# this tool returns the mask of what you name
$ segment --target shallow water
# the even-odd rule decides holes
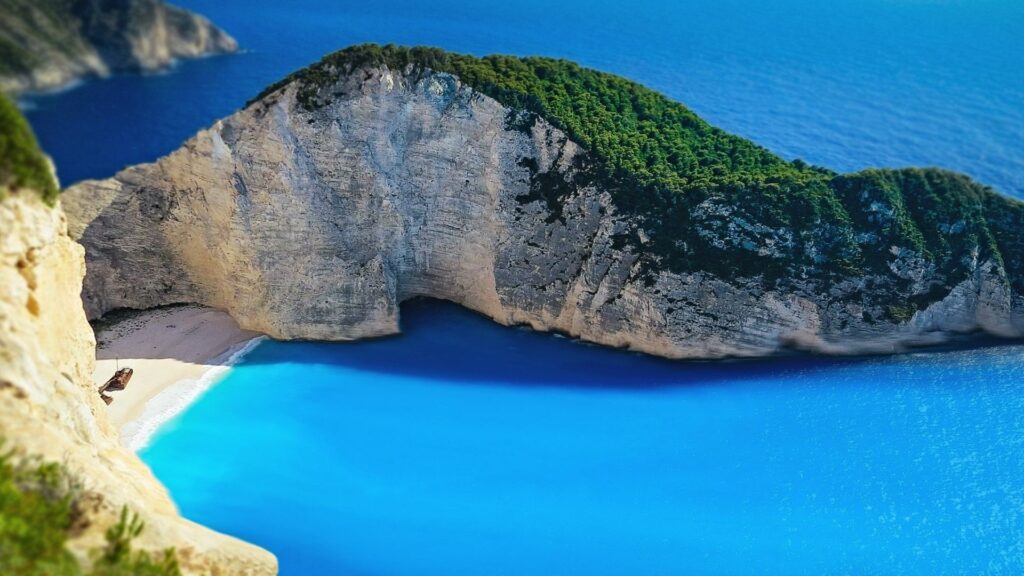
[[[1009,346],[888,358],[837,360],[791,359],[766,362],[678,363],[594,347],[520,329],[503,328],[452,305],[428,302],[404,306],[402,336],[353,344],[263,343],[190,409],[164,429],[142,456],[169,488],[187,517],[264,546],[279,556],[283,575],[348,574],[417,575],[474,574],[1018,574],[1024,571],[1024,390],[1024,348]]]

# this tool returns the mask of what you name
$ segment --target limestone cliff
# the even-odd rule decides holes
[[[824,353],[892,352],[906,345],[941,341],[953,332],[983,331],[1016,338],[1024,334],[1024,298],[1008,271],[1020,251],[994,256],[977,247],[954,259],[960,275],[944,274],[942,290],[931,252],[886,243],[882,221],[896,210],[862,189],[843,197],[863,211],[842,220],[853,232],[833,231],[878,257],[878,265],[825,276],[810,268],[827,261],[829,226],[807,220],[805,231],[767,225],[717,197],[709,197],[688,211],[689,235],[673,240],[613,194],[613,183],[583,176],[592,153],[542,116],[499,103],[453,74],[410,63],[401,67],[379,62],[329,63],[275,86],[246,108],[196,135],[177,151],[155,163],[128,168],[110,180],[80,183],[63,194],[75,237],[86,247],[88,268],[83,297],[91,318],[117,308],[145,308],[177,302],[201,303],[228,311],[242,326],[278,338],[353,339],[398,332],[400,302],[420,295],[450,300],[506,323],[562,332],[585,340],[675,358],[769,355],[794,346]],[[665,245],[684,257],[698,240],[724,255],[751,253],[769,259],[800,247],[802,271],[768,282],[762,273],[722,273],[724,261],[690,260],[679,266],[662,265]]]
[[[119,72],[148,71],[168,68],[176,59],[236,51],[237,47],[235,40],[201,16],[157,0],[0,0],[0,91],[15,93],[57,88],[81,78],[110,75]]]
[[[187,574],[275,574],[276,560],[265,551],[182,519],[164,488],[136,455],[122,446],[119,434],[107,419],[107,411],[92,382],[96,343],[79,298],[85,273],[84,250],[68,236],[67,221],[59,204],[53,206],[56,190],[52,172],[40,173],[46,162],[24,120],[9,100],[0,95],[0,314],[0,435],[4,450],[61,464],[81,487],[85,521],[68,546],[82,560],[104,544],[104,530],[118,520],[118,512],[125,506],[139,513],[147,527],[135,544],[150,551],[174,547]],[[44,177],[49,181],[41,187],[54,189],[52,195],[38,188]]]
[[[6,438],[7,447],[65,465],[87,494],[89,527],[70,542],[71,549],[85,560],[88,551],[102,547],[104,530],[117,521],[118,511],[125,505],[140,513],[147,527],[136,544],[146,549],[176,548],[186,574],[274,574],[277,568],[273,557],[263,550],[209,530],[180,517],[166,491],[139,458],[121,445],[118,432],[108,422],[103,404],[91,383],[96,344],[79,299],[84,269],[83,249],[68,237],[66,221],[59,207],[54,209],[35,199],[20,197],[0,201],[0,405],[0,437]]]

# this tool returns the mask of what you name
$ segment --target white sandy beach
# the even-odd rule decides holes
[[[97,362],[94,380],[98,387],[113,375],[118,367],[132,367],[134,374],[126,390],[109,393],[115,399],[108,409],[112,421],[121,431],[123,444],[134,450],[142,449],[158,427],[184,408],[227,371],[231,364],[258,342],[259,334],[241,329],[228,314],[208,308],[190,305],[124,313],[124,317],[103,326],[97,330]]]

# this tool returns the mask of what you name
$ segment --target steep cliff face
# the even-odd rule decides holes
[[[79,299],[84,269],[84,250],[68,237],[66,221],[59,207],[52,208],[33,198],[19,197],[0,201],[0,405],[0,436],[6,440],[5,449],[15,448],[21,452],[64,465],[86,494],[88,526],[69,542],[70,549],[85,560],[89,552],[103,546],[105,529],[115,523],[123,505],[139,513],[147,527],[135,544],[144,549],[157,550],[176,547],[185,574],[276,574],[276,560],[263,550],[209,530],[181,518],[166,491],[139,458],[121,445],[118,433],[107,420],[106,410],[91,382],[96,344]]]
[[[157,0],[0,0],[0,91],[15,93],[57,88],[80,78],[108,75],[115,72],[159,70],[170,66],[176,59],[197,57],[207,54],[232,52],[238,49],[235,40],[201,16]]]
[[[186,574],[275,574],[276,560],[266,551],[211,531],[181,518],[167,493],[137,456],[121,445],[119,434],[107,419],[107,411],[92,382],[96,343],[79,298],[85,273],[84,250],[68,236],[67,221],[59,204],[53,205],[57,191],[53,176],[24,119],[9,100],[0,94],[0,270],[0,438],[3,451],[16,450],[17,454],[63,465],[72,479],[80,484],[83,520],[67,545],[81,560],[89,560],[89,552],[104,546],[104,531],[116,522],[123,506],[139,513],[147,527],[135,544],[150,551],[175,547]]]
[[[543,117],[503,105],[450,74],[411,64],[400,68],[373,62],[314,71],[316,85],[297,77],[276,86],[245,109],[207,129],[157,163],[129,168],[110,180],[81,183],[64,194],[74,236],[86,246],[89,271],[82,296],[91,318],[120,307],[140,308],[190,301],[228,310],[243,327],[281,338],[350,339],[395,333],[399,328],[399,302],[424,295],[459,303],[501,322],[563,332],[589,341],[677,358],[765,355],[793,346],[829,353],[893,351],[906,344],[940,341],[950,332],[981,330],[1007,336],[1024,335],[1024,298],[1013,287],[1004,261],[976,248],[952,287],[901,314],[893,312],[891,295],[877,297],[892,287],[931,294],[933,264],[912,250],[900,249],[876,271],[851,272],[828,283],[798,276],[768,283],[762,276],[721,273],[723,262],[654,267],[653,244],[666,242],[643,216],[625,208],[603,181],[587,176],[593,154]],[[791,231],[748,220],[734,206],[710,198],[692,210],[690,232],[726,249],[769,253],[793,244]],[[889,207],[857,189],[849,200],[890,215]],[[685,240],[677,241],[679,254],[686,254]]]

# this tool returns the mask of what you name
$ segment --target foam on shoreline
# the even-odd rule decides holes
[[[122,432],[122,444],[135,451],[142,449],[157,430],[194,401],[262,340],[258,333],[241,329],[229,315],[221,311],[194,305],[180,305],[140,311],[128,311],[112,315],[95,324],[97,343],[97,363],[92,377],[97,389],[119,368],[133,368],[134,374],[126,390],[110,392],[112,400],[106,411],[110,422]]]
[[[260,335],[231,348],[214,361],[215,365],[211,366],[197,379],[182,379],[168,386],[146,402],[141,415],[125,424],[121,429],[122,444],[136,452],[143,450],[161,427],[186,409],[229,372],[232,366],[267,338]]]

